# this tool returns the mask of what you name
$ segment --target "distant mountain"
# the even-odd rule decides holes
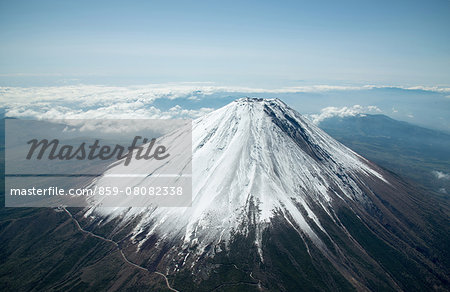
[[[362,114],[357,116],[345,117],[335,117],[324,120],[318,125],[331,136],[353,150],[379,165],[391,170],[405,178],[411,179],[429,188],[441,193],[450,193],[450,178],[444,174],[450,174],[450,135],[444,132],[428,129],[405,122],[395,120],[384,115],[376,115]]]
[[[235,101],[194,121],[192,137],[193,197],[192,207],[172,208],[150,205],[145,208],[102,208],[100,204],[84,209],[5,210],[0,213],[0,289],[41,290],[116,291],[159,290],[166,289],[185,291],[443,291],[449,289],[450,246],[448,204],[372,163],[334,139],[278,99],[243,98]],[[152,173],[152,165],[141,160],[129,164],[141,173]],[[181,130],[162,137],[176,140],[184,134]],[[92,182],[97,186],[104,186],[103,176]],[[164,285],[160,274],[165,274],[170,284]],[[120,170],[121,164],[116,164],[107,171]],[[133,187],[140,184],[130,180]]]

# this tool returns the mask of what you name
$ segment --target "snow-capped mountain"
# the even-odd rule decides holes
[[[430,226],[420,214],[428,205],[417,191],[403,183],[394,175],[383,170],[335,140],[278,99],[242,98],[192,122],[192,207],[107,208],[94,206],[82,212],[80,219],[84,226],[118,241],[134,261],[146,267],[163,269],[170,275],[178,275],[184,285],[202,283],[220,283],[216,274],[225,275],[233,269],[248,278],[237,281],[248,289],[289,290],[297,285],[320,290],[325,288],[369,290],[374,289],[387,289],[402,290],[421,286],[419,279],[425,275],[430,279],[426,285],[442,286],[449,278],[442,272],[439,262],[430,261],[429,256],[434,253],[434,233],[429,231]],[[133,166],[141,173],[152,173],[152,166],[146,161],[135,161]],[[183,129],[160,139],[175,139],[182,136]],[[93,183],[101,187],[107,181],[100,178]],[[140,182],[129,180],[129,185],[138,186]],[[190,161],[180,163],[181,168]],[[169,159],[168,164],[177,162]]]

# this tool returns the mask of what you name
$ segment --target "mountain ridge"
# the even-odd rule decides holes
[[[22,211],[24,218],[2,220],[1,237],[7,239],[0,250],[7,262],[0,272],[0,279],[21,271],[14,265],[19,259],[30,267],[24,274],[31,282],[41,281],[39,287],[66,289],[73,287],[84,290],[163,289],[167,286],[160,276],[148,276],[148,272],[164,273],[174,289],[182,291],[389,291],[447,291],[449,286],[449,208],[445,203],[404,182],[397,176],[377,166],[335,140],[279,100],[241,99],[194,122],[193,127],[193,172],[194,192],[192,208],[127,208],[103,210],[95,206],[87,209],[67,208],[83,230],[115,242],[124,257],[102,240],[80,233],[66,213],[43,210]],[[146,270],[142,271],[125,263],[123,257]],[[35,277],[43,271],[47,271],[46,282]],[[54,239],[58,246],[47,249],[49,239]],[[38,266],[31,263],[38,257],[43,263]],[[138,165],[140,171],[148,170],[149,165]]]

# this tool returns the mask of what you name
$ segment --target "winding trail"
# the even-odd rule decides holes
[[[77,220],[73,216],[65,207],[61,207],[70,217],[71,219],[75,224],[77,228],[81,232],[102,240],[113,244],[117,248],[125,262],[130,265],[141,270],[151,273],[148,269],[144,267],[130,261],[125,255],[117,242],[98,235],[86,230],[82,228]],[[165,281],[166,284],[168,289],[175,292],[181,292],[171,287],[167,277],[162,273],[155,271],[154,273],[164,277]]]

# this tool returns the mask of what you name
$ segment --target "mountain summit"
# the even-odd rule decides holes
[[[396,176],[378,167],[335,140],[278,99],[241,98],[194,121],[192,137],[193,198],[192,207],[174,208],[150,206],[146,208],[103,208],[95,206],[78,214],[82,224],[91,230],[115,239],[132,260],[150,269],[159,269],[175,277],[174,286],[182,285],[183,290],[212,289],[222,285],[234,285],[246,290],[389,290],[404,290],[443,289],[449,284],[445,269],[446,252],[438,249],[448,241],[438,232],[446,232],[445,222],[437,221],[436,209],[420,191],[404,183]],[[145,172],[148,162],[142,161],[139,170]],[[103,185],[101,178],[95,184]]]

